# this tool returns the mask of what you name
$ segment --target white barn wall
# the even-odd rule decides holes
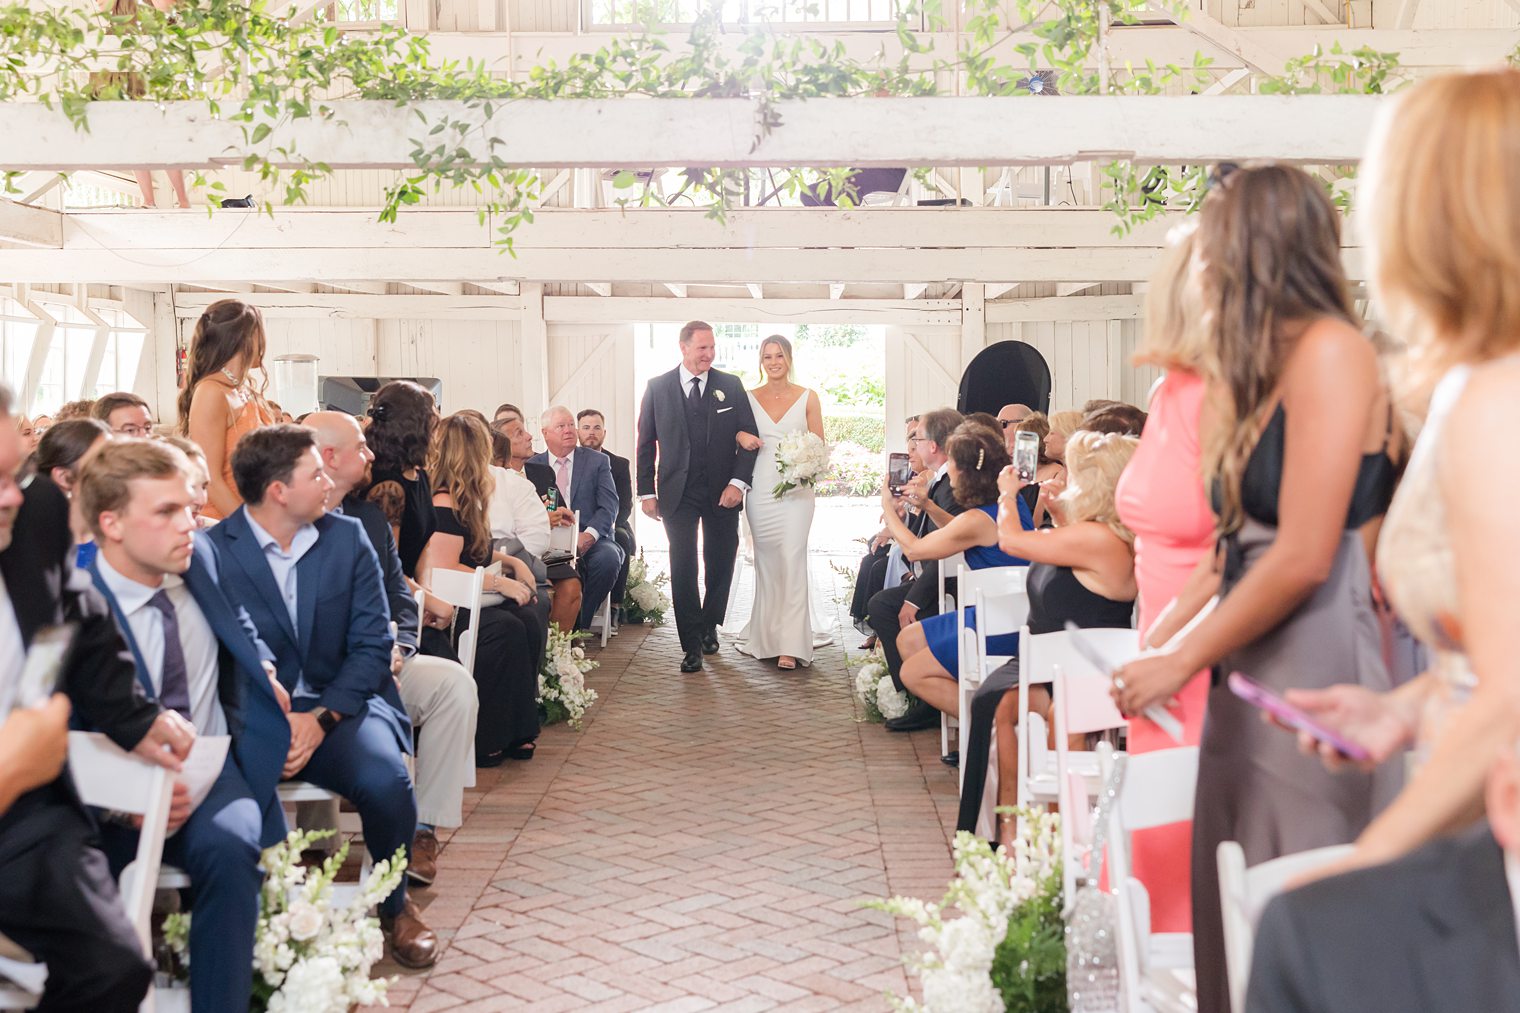
[[[471,407],[489,415],[499,403],[522,401],[520,327],[516,320],[383,320],[378,322],[378,375],[434,376],[443,381],[443,411],[447,413]]]

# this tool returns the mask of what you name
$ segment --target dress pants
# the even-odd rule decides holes
[[[336,793],[347,799],[359,813],[366,845],[374,861],[389,860],[400,847],[408,854],[418,820],[414,789],[393,729],[381,720],[373,719],[366,713],[344,717],[328,734],[296,778]],[[404,876],[394,892],[379,905],[381,915],[391,918],[401,913],[405,903],[406,881]],[[317,704],[315,698],[295,701],[295,710],[308,711]]]
[[[49,966],[49,974],[39,1013],[135,1013],[151,983],[154,970],[124,912],[105,854],[97,846],[95,829],[86,814],[55,786],[57,796],[0,829],[0,931]],[[245,962],[251,963],[251,946]]]
[[[475,784],[474,745],[479,706],[475,681],[458,662],[419,654],[408,658],[399,675],[400,694],[417,735],[415,763],[415,788],[419,822],[432,826],[457,827],[462,823],[462,790]]]
[[[616,584],[624,562],[623,551],[614,538],[599,537],[578,560],[578,570],[581,577],[583,590],[578,629],[587,629]]]
[[[898,618],[912,584],[912,582],[885,588],[870,598],[867,611],[867,620],[870,627],[876,634],[895,688],[900,692],[904,691],[900,676],[902,660],[897,644],[897,638],[902,628]],[[916,614],[919,620],[935,614],[936,610],[921,610]]]
[[[163,863],[181,868],[190,878],[191,929],[189,934],[191,1006],[193,1013],[217,1013],[244,1008],[253,987],[252,958],[263,874],[259,868],[262,815],[234,759],[230,755],[208,795],[179,830],[165,841]],[[101,833],[115,874],[135,858],[138,832],[108,824]]]
[[[702,635],[724,623],[738,548],[740,510],[717,507],[688,497],[674,510],[663,515],[670,548],[671,580],[670,585],[678,632],[683,651],[700,651]],[[700,527],[702,542],[701,566],[705,576],[705,593],[698,588],[698,535]]]
[[[869,628],[866,623],[869,599],[884,588],[887,563],[891,543],[884,543],[876,551],[866,553],[861,559],[853,592],[850,614],[858,630],[863,633]]]
[[[631,525],[619,524],[615,530],[616,541],[624,553],[624,559],[619,571],[618,578],[612,590],[614,608],[621,607],[626,595],[627,579],[631,562],[637,552],[637,542]]]

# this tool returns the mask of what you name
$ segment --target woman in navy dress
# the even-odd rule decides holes
[[[974,422],[965,422],[947,440],[948,473],[956,500],[965,510],[954,517],[927,501],[922,505],[939,528],[919,538],[895,515],[889,489],[882,490],[888,529],[909,561],[945,559],[961,551],[968,567],[975,570],[1001,566],[1027,566],[1029,561],[1003,552],[998,545],[997,517],[998,475],[1011,462],[1001,433]],[[903,684],[912,694],[950,716],[958,716],[959,696],[956,686],[958,667],[958,646],[955,614],[948,613],[928,618],[903,629],[897,641],[903,658],[901,673]],[[1017,632],[988,638],[988,651],[993,654],[1009,656],[1017,654]],[[1029,508],[1021,501],[1018,508],[1025,529],[1034,528]],[[967,609],[966,625],[975,628],[975,609]]]

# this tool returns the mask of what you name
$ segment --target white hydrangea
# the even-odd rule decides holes
[[[815,434],[803,428],[786,435],[778,442],[776,449],[776,460],[777,472],[781,479],[773,490],[773,495],[781,496],[791,489],[800,486],[813,486],[827,474],[830,456],[828,445]]]
[[[900,717],[907,713],[910,703],[908,695],[904,692],[898,691],[889,677],[879,677],[875,687],[875,696],[877,707],[883,717],[889,720]]]
[[[315,956],[302,960],[291,968],[281,989],[270,998],[268,1009],[272,1013],[346,1013],[350,1004],[343,970],[336,959],[326,956]]]

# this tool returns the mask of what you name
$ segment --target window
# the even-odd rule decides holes
[[[721,0],[722,21],[727,24],[759,23],[808,25],[816,27],[825,25],[891,27],[896,24],[896,0]],[[631,27],[646,24],[680,25],[693,23],[699,15],[710,8],[711,0],[586,0],[585,16],[587,27]]]
[[[18,303],[8,298],[0,297],[0,377],[13,391],[18,391],[24,380],[27,366],[38,322]]]
[[[108,330],[93,384],[87,384],[99,323],[73,305],[49,302],[43,308],[57,321],[31,406],[31,413],[53,413],[65,402],[79,398],[94,398],[113,391],[134,390],[148,329],[121,309],[103,308],[95,314],[106,321]],[[11,300],[0,299],[0,356],[6,381],[18,389],[24,381],[33,341],[39,325],[25,309]]]

